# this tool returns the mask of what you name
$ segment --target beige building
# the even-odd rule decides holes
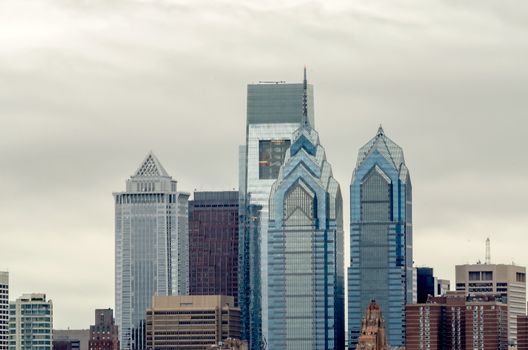
[[[509,339],[510,343],[516,343],[517,335],[517,315],[526,315],[526,268],[521,266],[500,264],[466,264],[466,265],[456,265],[456,291],[465,291],[468,295],[483,294],[497,294],[507,299],[508,313]]]
[[[216,296],[153,296],[152,305],[146,312],[146,333],[147,349],[150,350],[183,348],[188,349],[209,349],[211,345],[219,344],[229,338],[240,338],[240,309],[234,306],[234,298],[230,296]]]

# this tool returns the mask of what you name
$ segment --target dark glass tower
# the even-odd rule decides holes
[[[223,191],[221,192],[194,192],[194,199],[189,202],[189,294],[194,295],[222,295],[233,296],[237,301],[238,295],[238,234],[239,222],[238,191]]]
[[[379,304],[385,318],[389,344],[393,347],[404,345],[405,335],[405,304],[413,302],[412,239],[412,204],[410,175],[404,161],[403,150],[386,136],[381,126],[375,136],[359,150],[357,164],[353,174],[350,190],[351,229],[350,236],[350,250],[351,260],[348,272],[349,330],[349,346],[354,347],[360,332],[361,322],[361,313],[373,299]]]

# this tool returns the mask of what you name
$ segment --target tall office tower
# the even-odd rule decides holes
[[[33,293],[23,295],[14,302],[10,302],[9,334],[10,332],[9,345],[9,350],[15,350],[31,349],[42,350],[52,350],[53,309],[52,300],[46,300],[46,294]]]
[[[517,318],[517,350],[528,350],[528,316],[524,315],[518,315]]]
[[[417,303],[425,303],[429,296],[436,296],[436,292],[437,284],[436,279],[433,274],[433,268],[425,267],[420,267],[416,269],[417,271]]]
[[[412,213],[411,183],[409,173],[404,160],[403,150],[387,137],[380,125],[375,137],[359,150],[357,164],[353,173],[350,191],[351,222],[350,243],[351,262],[348,272],[348,297],[349,347],[354,347],[360,332],[361,322],[361,312],[373,298],[380,306],[385,319],[389,343],[392,347],[404,345],[405,335],[405,304],[413,302]]]
[[[237,303],[238,295],[238,246],[239,220],[238,191],[225,191],[221,192],[194,192],[194,199],[189,202],[189,294],[194,295],[225,295],[235,297],[235,304]]]
[[[109,309],[95,309],[95,324],[90,327],[89,350],[120,350],[119,342],[118,327],[115,323],[112,309],[108,308]]]
[[[368,306],[362,321],[361,334],[358,339],[358,343],[355,350],[388,350],[389,348],[385,331],[385,323],[381,313],[380,307],[373,300]]]
[[[189,273],[188,266],[188,202],[189,194],[177,191],[176,183],[159,162],[155,155],[151,152],[147,156],[133,176],[126,182],[126,192],[114,193],[115,205],[115,293],[116,319],[120,334],[120,344],[123,349],[141,349],[145,348],[144,329],[145,309],[150,306],[153,295],[187,294]]]
[[[463,291],[467,294],[499,294],[507,299],[509,327],[509,340],[512,345],[516,343],[517,337],[517,315],[526,315],[526,268],[521,266],[500,264],[483,264],[478,264],[456,265],[456,291]]]
[[[496,297],[492,295],[476,295],[468,297],[462,292],[449,292],[443,297],[429,297],[427,303],[419,304],[410,304],[406,306],[406,350],[421,350],[425,349],[436,350],[459,350],[472,349],[493,350],[497,349],[504,350],[508,349],[507,338],[507,307],[500,297]]]
[[[259,240],[267,243],[268,207],[269,197],[271,186],[277,178],[287,150],[290,145],[293,132],[300,127],[303,117],[303,100],[304,88],[303,84],[292,84],[280,82],[263,82],[256,84],[249,84],[247,88],[247,109],[246,144],[240,148],[240,165],[239,172],[240,176],[241,236],[247,236],[252,215],[248,213],[250,205],[260,206],[261,219],[258,233],[259,237],[252,236],[246,237],[251,241]],[[263,339],[256,333],[259,326],[248,332],[255,334],[250,342],[251,349],[259,349],[251,345],[266,341],[268,329],[267,262],[267,244],[261,244],[260,258],[261,282],[261,306],[262,314],[259,320],[254,319],[250,322],[243,322],[243,324],[257,324],[262,321],[262,329]],[[310,125],[314,126],[313,103],[313,86],[307,85],[308,116]],[[245,289],[244,285],[252,283],[246,279],[242,279],[240,287]],[[255,316],[243,314],[242,319]]]
[[[9,276],[8,272],[0,271],[0,350],[7,350],[9,345]]]
[[[279,171],[277,179],[271,188],[269,204],[268,247],[268,264],[269,330],[267,341],[270,349],[327,350],[344,348],[344,271],[343,250],[342,199],[339,185],[333,177],[331,167],[326,158],[325,151],[320,143],[318,133],[309,125],[308,116],[307,94],[304,98],[303,124],[293,135],[292,140]],[[305,70],[304,86],[307,87]]]
[[[205,350],[230,338],[238,339],[240,335],[240,309],[234,306],[234,298],[229,296],[213,295],[208,296],[200,295],[190,296],[153,296],[152,306],[146,310],[147,328],[147,350],[163,350],[188,349]]]

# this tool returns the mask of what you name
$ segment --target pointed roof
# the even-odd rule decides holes
[[[170,177],[170,176],[161,164],[158,159],[152,151],[150,151],[137,170],[133,176],[134,177]]]
[[[384,131],[381,124],[377,132],[375,137],[373,138],[359,150],[358,155],[357,167],[359,167],[366,158],[372,153],[377,150],[381,155],[394,165],[395,169],[400,169],[400,166],[405,163],[403,152],[402,148],[395,143],[385,135]]]

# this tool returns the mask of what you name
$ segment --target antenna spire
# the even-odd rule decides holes
[[[486,240],[486,250],[485,263],[488,265],[492,264],[491,263],[490,243],[490,241],[489,236]]]
[[[307,73],[306,64],[304,67],[303,92],[303,126],[305,127],[309,126],[308,113],[307,89]]]

